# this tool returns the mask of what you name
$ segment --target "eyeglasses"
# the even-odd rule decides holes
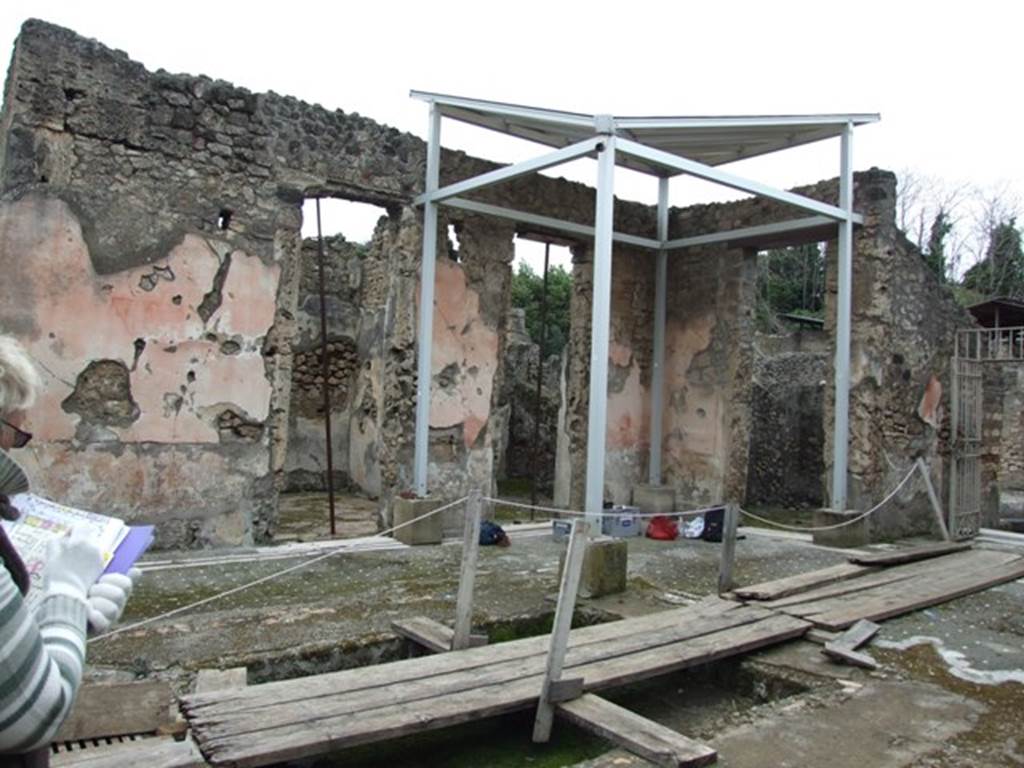
[[[32,434],[17,427],[4,419],[0,419],[0,423],[6,426],[12,430],[14,436],[11,445],[15,448],[21,448],[28,444],[32,438]]]

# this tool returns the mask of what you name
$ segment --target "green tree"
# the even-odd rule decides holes
[[[793,313],[820,316],[823,310],[824,252],[818,243],[810,243],[805,245],[773,249],[760,254],[758,258],[758,294],[764,307],[763,314]]]
[[[997,297],[1009,297],[1024,298],[1024,255],[1021,232],[1017,226],[1015,216],[995,224],[991,230],[984,258],[969,269],[964,275],[963,286],[990,298]]]
[[[570,304],[572,285],[571,274],[559,265],[548,269],[547,304],[547,327],[543,352],[545,357],[560,353],[567,341],[570,327]],[[528,264],[522,261],[512,278],[511,295],[512,306],[525,309],[527,331],[532,339],[539,344],[541,337],[541,305],[543,290],[543,276],[535,273]]]
[[[945,282],[947,265],[946,265],[945,242],[953,227],[953,223],[945,210],[940,207],[932,222],[924,255],[926,263],[942,282]]]

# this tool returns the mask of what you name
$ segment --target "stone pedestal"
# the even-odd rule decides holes
[[[632,493],[632,504],[640,509],[641,514],[666,514],[674,511],[675,499],[675,491],[671,486],[642,484],[634,487]]]
[[[436,514],[400,528],[392,533],[395,539],[409,546],[441,543],[443,536],[442,514]],[[392,525],[397,526],[421,516],[439,507],[444,503],[442,499],[432,498],[409,498],[395,497],[393,501],[393,520]]]
[[[870,539],[869,517],[866,517],[855,523],[831,530],[813,532],[813,542],[818,545],[842,548],[854,548],[863,546],[869,543]],[[814,512],[813,519],[813,527],[835,525],[861,515],[860,511],[852,510],[840,511],[828,509],[819,509]]]
[[[586,598],[596,598],[625,591],[626,584],[628,553],[627,540],[601,536],[586,541],[578,596]],[[562,553],[559,572],[564,568],[565,552]]]

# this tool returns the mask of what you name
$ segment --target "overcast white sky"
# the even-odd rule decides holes
[[[1024,154],[1014,142],[1021,133],[1023,104],[1019,91],[1023,5],[1012,1],[936,2],[724,2],[585,2],[518,0],[506,3],[434,0],[347,3],[157,2],[6,0],[0,7],[0,45],[10,45],[26,17],[43,18],[122,50],[149,68],[208,75],[257,91],[274,90],[425,136],[427,106],[408,97],[410,88],[575,111],[638,115],[769,114],[828,112],[881,112],[882,122],[855,131],[855,167],[909,168],[923,174],[990,187],[1003,183],[1024,194]],[[838,142],[832,141],[730,166],[732,170],[784,188],[837,175]],[[544,150],[496,134],[445,120],[441,143],[487,158],[513,162]],[[672,185],[672,204],[730,198],[730,193],[686,179]],[[619,170],[616,180],[617,195],[654,203],[656,181]],[[341,227],[347,236],[365,240],[367,222],[348,217]],[[584,182],[592,178],[589,168],[568,170]]]

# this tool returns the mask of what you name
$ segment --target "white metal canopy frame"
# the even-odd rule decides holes
[[[594,239],[594,256],[585,509],[595,525],[603,505],[606,439],[608,355],[613,241],[657,251],[650,437],[649,483],[661,484],[661,469],[667,257],[670,250],[833,226],[838,228],[838,289],[836,333],[832,509],[846,508],[849,390],[849,373],[853,224],[863,221],[852,209],[852,135],[854,126],[879,121],[878,114],[686,117],[622,117],[573,113],[416,91],[410,93],[430,106],[425,191],[413,201],[424,208],[419,316],[414,489],[419,496],[427,493],[432,330],[437,236],[438,204]],[[689,175],[793,206],[811,215],[772,224],[668,240],[668,196],[671,177]],[[466,193],[588,156],[596,156],[598,167],[594,226],[566,221],[463,198]],[[720,170],[723,164],[835,137],[841,138],[838,207]],[[446,117],[556,148],[546,154],[439,188],[441,117]],[[616,164],[658,177],[657,232],[650,238],[613,231],[614,171]]]

